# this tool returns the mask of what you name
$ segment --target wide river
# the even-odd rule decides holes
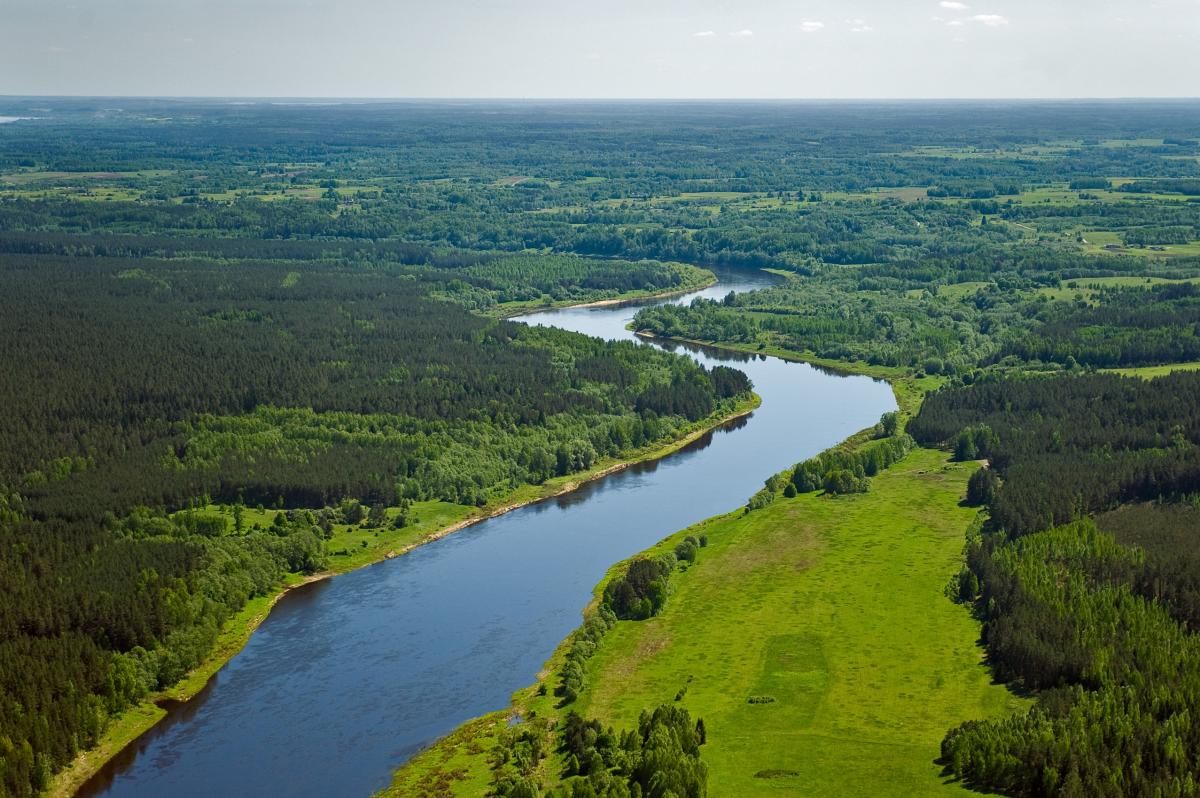
[[[708,366],[726,362],[747,372],[763,402],[760,409],[666,458],[616,473],[564,496],[496,517],[393,559],[287,593],[240,652],[194,700],[180,706],[87,785],[82,796],[367,796],[389,784],[390,773],[415,753],[466,720],[507,706],[512,692],[531,683],[554,649],[578,624],[592,589],[612,564],[697,521],[738,508],[770,475],[833,445],[896,407],[889,385],[866,378],[840,376],[776,358],[672,346]],[[543,312],[522,319],[612,339],[632,338],[626,327],[637,307],[612,306]],[[669,302],[689,302],[695,295],[717,297],[770,284],[767,274],[721,273],[719,285]]]

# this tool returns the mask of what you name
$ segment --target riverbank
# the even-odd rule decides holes
[[[944,596],[943,588],[960,567],[967,530],[977,513],[959,504],[974,464],[949,462],[943,452],[919,450],[875,478],[868,494],[835,497],[807,494],[746,514],[740,509],[673,533],[637,557],[670,550],[688,534],[708,537],[697,564],[674,577],[672,597],[662,615],[643,622],[620,622],[601,642],[588,664],[584,690],[572,706],[560,708],[553,689],[573,640],[565,637],[531,685],[514,693],[510,707],[470,721],[399,768],[384,796],[466,796],[486,793],[492,779],[491,751],[501,742],[513,718],[556,718],[572,710],[619,728],[635,727],[641,710],[675,700],[706,720],[710,743],[705,749],[714,794],[776,794],[780,787],[810,795],[891,789],[896,796],[921,792],[965,793],[961,785],[945,783],[933,763],[943,734],[964,719],[1002,717],[1020,708],[1021,700],[992,682],[978,645],[979,623]],[[904,419],[918,412],[923,396],[945,380],[894,368],[831,361],[782,350],[666,338],[640,333],[640,337],[776,357],[888,381]],[[607,582],[626,567],[627,561],[615,564],[596,586],[584,617],[594,612]],[[553,754],[540,767],[544,784],[554,785],[564,764]],[[832,448],[853,449],[872,440],[868,428]],[[797,631],[797,610],[811,622],[811,629]],[[772,700],[749,703],[747,696],[763,694]]]
[[[615,296],[580,302],[576,299],[568,299],[556,301],[537,300],[502,303],[487,311],[488,315],[493,315],[503,318],[512,318],[539,312],[560,309],[606,307],[678,297],[711,287],[719,282],[717,276],[710,270],[688,264],[675,263],[683,280],[678,286],[663,291],[646,291],[642,290],[627,292]]]
[[[98,745],[78,755],[72,764],[55,775],[45,794],[53,798],[69,798],[118,754],[151,729],[167,714],[162,704],[192,700],[244,646],[275,604],[290,590],[398,556],[466,528],[524,506],[548,500],[575,491],[582,486],[638,464],[661,459],[685,447],[713,431],[751,414],[762,402],[756,393],[739,400],[728,402],[713,415],[685,427],[673,441],[635,449],[623,458],[607,458],[586,471],[551,479],[540,485],[526,485],[481,508],[422,501],[409,510],[419,517],[419,522],[399,530],[385,529],[371,530],[341,524],[327,548],[333,549],[330,568],[311,575],[291,574],[277,592],[253,599],[223,627],[212,655],[174,686],[154,694],[110,722]],[[245,524],[269,524],[275,510],[244,510]],[[399,512],[399,508],[389,508],[389,517]]]
[[[560,708],[553,691],[572,639],[563,640],[533,685],[514,694],[511,708],[471,721],[414,758],[396,774],[386,796],[483,795],[491,781],[492,751],[503,737],[511,716],[557,718],[572,710],[618,728],[635,727],[642,709],[675,702],[705,720],[709,740],[702,754],[710,769],[710,792],[717,795],[830,794],[965,794],[961,785],[945,782],[934,762],[944,732],[965,720],[1007,716],[1022,706],[1022,700],[992,682],[978,645],[979,625],[966,609],[948,600],[942,590],[960,566],[965,533],[978,512],[959,504],[974,463],[949,463],[944,452],[920,449],[873,479],[869,493],[834,497],[814,493],[781,500],[749,514],[739,509],[672,534],[638,556],[669,551],[688,534],[707,539],[694,565],[672,576],[671,596],[662,614],[645,621],[622,621],[609,631],[587,663],[584,689],[575,703]],[[554,785],[565,764],[552,754],[540,767],[544,783]],[[628,562],[617,563],[597,585],[585,616],[593,612],[607,582]]]
[[[808,353],[800,353],[770,345],[762,346],[729,342],[715,342],[670,336],[662,336],[646,331],[636,331],[635,335],[646,340],[706,347],[752,355],[765,355],[791,362],[805,363],[834,373],[851,376],[866,376],[888,382],[891,386],[903,418],[909,418],[916,414],[924,395],[945,383],[944,377],[923,374],[919,376],[910,370],[898,367],[874,365],[863,362],[850,362],[824,358]]]

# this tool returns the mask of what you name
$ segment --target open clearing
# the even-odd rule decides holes
[[[1130,376],[1140,377],[1144,379],[1151,379],[1180,371],[1191,371],[1200,370],[1200,362],[1187,362],[1181,363],[1151,366],[1108,369],[1102,369],[1101,371],[1110,372]]]
[[[960,785],[945,782],[935,761],[944,732],[966,719],[1003,716],[1024,704],[990,679],[977,643],[980,628],[967,611],[943,596],[943,587],[959,567],[965,531],[976,512],[958,504],[974,464],[947,463],[943,452],[919,450],[874,480],[869,494],[831,498],[810,493],[744,516],[738,513],[706,521],[689,532],[709,536],[695,567],[675,578],[676,591],[659,617],[643,622],[622,622],[610,632],[591,664],[588,685],[576,709],[620,728],[635,727],[640,710],[670,701],[686,687],[681,704],[706,721],[708,743],[703,750],[713,795],[914,795],[967,793]],[[748,703],[751,696],[775,699],[768,703]]]

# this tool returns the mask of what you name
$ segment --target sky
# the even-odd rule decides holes
[[[1200,96],[1200,0],[587,0],[59,0],[0,0],[0,95],[117,95],[253,97],[522,98],[927,98],[1190,97]]]

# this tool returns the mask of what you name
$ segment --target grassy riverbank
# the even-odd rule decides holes
[[[586,471],[547,480],[540,485],[526,485],[482,507],[435,502],[417,502],[408,511],[417,521],[401,529],[371,529],[356,525],[336,524],[327,546],[330,568],[315,574],[289,574],[276,594],[254,598],[224,625],[212,655],[175,685],[152,695],[111,722],[98,745],[80,754],[69,767],[56,774],[45,794],[53,798],[68,798],[114,757],[167,714],[158,704],[167,701],[186,701],[194,697],[222,667],[240,651],[274,605],[289,589],[408,553],[415,548],[479,522],[523,506],[571,492],[586,483],[643,462],[660,459],[684,447],[722,425],[752,412],[762,402],[756,394],[727,403],[711,416],[689,425],[673,441],[641,447],[622,458],[606,458]],[[247,527],[270,525],[277,510],[244,508],[243,521]],[[233,508],[213,506],[207,509],[232,515]],[[399,508],[388,508],[389,519],[399,512]]]
[[[570,643],[565,640],[547,663],[535,684],[514,694],[512,707],[469,722],[406,764],[384,796],[463,796],[483,794],[491,780],[491,754],[512,717],[559,717],[570,709],[621,729],[635,726],[641,710],[676,700],[706,722],[709,743],[704,750],[712,795],[961,794],[967,790],[942,778],[935,761],[945,730],[967,719],[1003,717],[1025,703],[992,681],[978,643],[980,628],[967,609],[952,603],[942,590],[961,565],[965,536],[978,511],[959,505],[974,463],[951,463],[943,452],[920,449],[873,479],[869,493],[836,497],[808,493],[745,515],[740,509],[673,534],[642,554],[665,552],[688,535],[705,535],[709,543],[694,566],[674,576],[672,597],[661,615],[644,622],[618,622],[589,661],[585,690],[570,708],[558,708],[553,688]],[[722,346],[889,380],[904,418],[915,415],[925,394],[944,380],[885,367],[827,362],[788,351]],[[545,783],[554,784],[564,764],[552,755],[541,768]],[[871,438],[866,430],[838,445],[854,449]],[[594,591],[597,600],[609,578],[624,568],[616,564]],[[750,696],[770,697],[769,703],[748,703]]]
[[[958,504],[974,464],[947,463],[944,452],[919,450],[873,479],[870,493],[835,497],[808,493],[749,514],[736,513],[711,520],[690,531],[710,540],[694,567],[676,577],[676,591],[661,615],[642,623],[618,623],[589,664],[588,685],[576,711],[622,728],[631,725],[642,708],[670,701],[683,690],[681,704],[706,721],[709,743],[704,750],[713,795],[922,795],[961,792],[959,786],[944,783],[934,762],[945,730],[966,719],[1000,717],[1020,705],[1003,687],[993,686],[976,643],[980,629],[967,610],[948,601],[941,590],[960,565],[964,532],[976,513]],[[770,703],[748,703],[755,696]]]
[[[548,296],[538,300],[502,302],[485,312],[489,315],[507,318],[555,309],[574,307],[598,307],[642,300],[661,299],[679,296],[713,286],[719,279],[708,269],[681,263],[667,263],[682,279],[679,286],[663,291],[638,290],[620,293],[612,292],[600,292],[592,299],[582,303],[577,299],[555,300]]]
[[[1022,702],[991,681],[977,643],[980,628],[966,609],[950,602],[941,591],[960,565],[965,531],[977,513],[958,504],[974,464],[949,463],[943,452],[918,450],[873,480],[870,493],[837,497],[808,494],[747,514],[737,511],[674,534],[646,553],[668,550],[686,535],[706,535],[708,542],[694,566],[674,576],[674,591],[662,614],[645,622],[621,622],[609,632],[588,664],[586,688],[571,709],[622,729],[634,726],[642,709],[675,700],[706,722],[709,743],[704,748],[712,795],[958,794],[963,788],[944,781],[935,762],[944,730],[966,719],[998,717],[1016,710]],[[388,795],[478,795],[489,783],[489,756],[509,713],[496,713],[465,725],[399,771]],[[527,717],[560,715],[552,687],[566,647],[556,652],[543,674],[545,691],[535,685],[514,695],[514,710]],[[563,764],[552,757],[543,770],[552,784]],[[770,701],[750,704],[751,695]]]

